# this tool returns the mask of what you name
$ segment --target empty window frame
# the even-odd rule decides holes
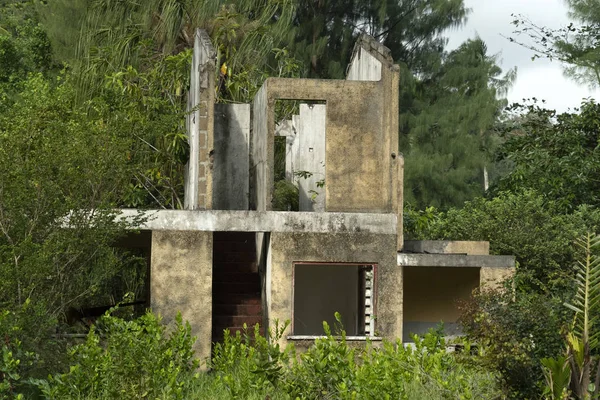
[[[292,326],[293,336],[324,336],[323,321],[327,322],[331,328],[334,335],[340,333],[336,331],[337,323],[334,316],[336,312],[340,313],[342,324],[347,336],[368,337],[374,336],[375,295],[376,291],[375,283],[376,265],[356,264],[301,263],[294,263],[293,325]]]

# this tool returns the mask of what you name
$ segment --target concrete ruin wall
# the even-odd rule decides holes
[[[326,106],[321,104],[307,105],[309,104],[300,104],[300,114],[296,120],[297,132],[297,140],[293,143],[297,145],[297,150],[292,150],[296,157],[294,164],[294,172],[301,171],[308,171],[311,175],[305,178],[297,178],[298,182],[299,196],[299,211],[307,211],[324,212],[326,208],[325,191],[325,187],[319,187],[318,182],[322,181],[327,184],[325,180],[326,138],[325,126],[326,122]]]
[[[270,250],[270,260],[267,273],[267,313],[269,322],[277,319],[281,322],[293,319],[294,291],[294,264],[298,262],[309,263],[348,263],[364,265],[376,265],[377,276],[375,304],[376,314],[375,331],[377,335],[392,339],[402,336],[402,269],[396,266],[396,234],[350,233],[271,233]],[[293,328],[289,327],[281,340],[282,345],[287,344],[287,336],[293,333]]]
[[[252,133],[250,151],[250,209],[260,211],[272,211],[273,173],[273,164],[272,156],[273,154],[274,138],[269,135],[269,126],[268,103],[267,88],[264,84],[256,94],[252,104]]]
[[[150,280],[150,294],[152,310],[163,318],[163,322],[168,324],[173,322],[178,312],[181,312],[183,319],[189,322],[192,328],[192,335],[197,336],[194,348],[197,357],[203,361],[209,358],[211,354],[212,304],[212,268],[213,232],[185,231],[160,231],[154,230],[152,234],[152,246]]]
[[[250,104],[216,104],[215,110],[214,149],[213,196],[213,210],[249,210],[249,165],[250,133]]]
[[[190,90],[188,94],[188,116],[186,120],[190,150],[190,157],[187,165],[185,177],[185,187],[184,208],[189,210],[208,209],[212,208],[212,164],[211,159],[214,136],[215,68],[216,53],[206,32],[202,30],[197,30],[194,39],[194,48],[191,71]]]

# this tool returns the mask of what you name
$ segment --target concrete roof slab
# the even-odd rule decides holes
[[[137,228],[145,230],[219,231],[256,232],[298,232],[331,233],[357,232],[381,234],[396,234],[397,228],[397,216],[393,214],[318,212],[243,211],[217,210],[153,210],[143,211],[128,209],[122,209],[119,218],[130,219],[140,216],[146,217],[147,221]]]
[[[423,267],[470,267],[493,268],[515,268],[515,256],[493,255],[473,255],[451,254],[420,254],[398,253],[397,259],[398,261],[398,266]]]

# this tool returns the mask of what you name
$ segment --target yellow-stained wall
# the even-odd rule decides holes
[[[404,267],[404,322],[414,321],[425,322],[455,322],[459,316],[459,311],[457,307],[457,301],[466,300],[471,296],[473,290],[479,287],[480,275],[480,268],[440,267]]]

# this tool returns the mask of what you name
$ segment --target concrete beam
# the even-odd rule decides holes
[[[515,268],[515,256],[509,256],[473,255],[451,254],[416,254],[398,253],[397,260],[398,266],[407,267],[467,267],[490,268]]]
[[[144,217],[148,220],[137,228],[143,230],[194,231],[226,231],[249,232],[283,232],[342,233],[355,232],[381,234],[396,234],[397,224],[397,216],[393,214],[345,213],[288,212],[270,211],[241,211],[219,210],[194,211],[188,210],[153,210],[143,211],[128,209],[123,209],[119,217],[130,220],[135,217]]]

